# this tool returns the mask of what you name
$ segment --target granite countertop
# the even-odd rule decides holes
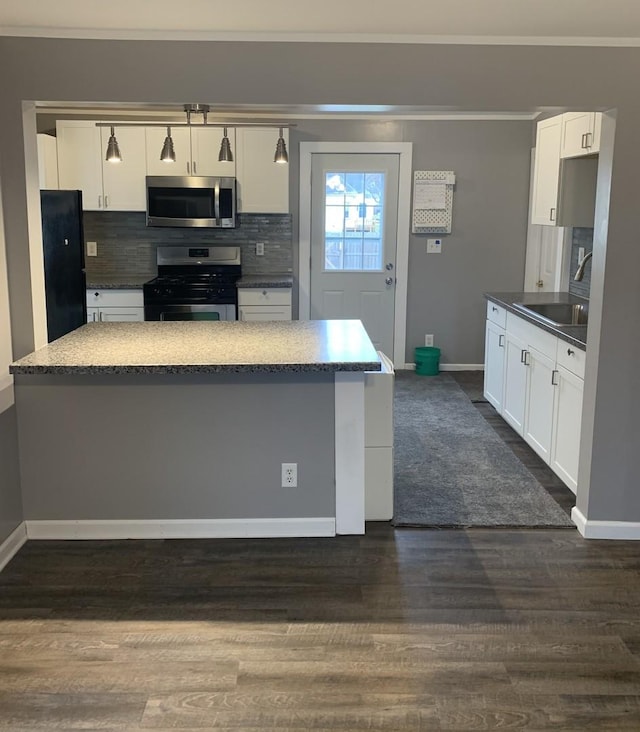
[[[145,275],[91,275],[87,274],[86,279],[86,289],[142,289],[143,284],[154,278],[155,274]]]
[[[582,350],[586,350],[587,334],[587,326],[581,325],[573,326],[569,325],[563,326],[553,326],[514,307],[514,303],[530,304],[551,303],[583,303],[588,301],[584,298],[565,292],[492,292],[484,294],[486,298],[500,305],[510,312],[534,324],[542,329],[555,335]]]
[[[248,321],[192,322],[123,322],[87,324],[12,364],[9,371],[14,374],[143,374],[292,372],[381,371],[380,359],[360,320],[277,321],[257,322]]]
[[[293,277],[292,273],[264,273],[262,274],[250,274],[242,275],[235,285],[239,288],[292,288],[293,284]]]

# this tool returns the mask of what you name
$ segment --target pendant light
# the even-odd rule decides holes
[[[233,156],[231,148],[229,139],[227,135],[227,127],[223,127],[223,136],[219,153],[218,162],[233,162]]]
[[[285,141],[283,135],[283,130],[282,126],[279,130],[279,137],[277,142],[276,149],[274,157],[274,162],[277,163],[284,164],[288,163],[288,155]]]
[[[108,142],[106,154],[106,160],[113,163],[122,161],[122,159],[119,148],[117,140],[115,136],[114,128],[115,127],[111,126],[110,131],[110,136]]]
[[[167,135],[164,141],[160,157],[160,161],[174,163],[176,160],[176,158],[173,141],[171,135],[171,128],[167,126]]]

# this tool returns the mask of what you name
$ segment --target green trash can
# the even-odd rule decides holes
[[[436,347],[428,346],[416,347],[415,352],[416,374],[421,375],[439,375],[439,369],[440,349]]]

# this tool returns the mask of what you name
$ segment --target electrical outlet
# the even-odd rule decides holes
[[[282,463],[281,468],[281,483],[283,488],[290,487],[297,487],[297,463]]]
[[[441,253],[442,249],[442,239],[427,239],[427,253]]]
[[[256,256],[263,256],[264,254],[264,242],[257,242],[256,245]]]
[[[432,334],[425,334],[425,346],[429,347],[434,345],[434,335]]]
[[[96,257],[97,255],[97,242],[93,241],[87,241],[86,244],[86,252],[87,256]]]

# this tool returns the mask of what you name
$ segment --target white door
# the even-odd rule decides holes
[[[388,354],[393,354],[398,198],[399,156],[394,154],[314,154],[312,160],[311,201],[311,260],[310,315],[312,319],[360,319],[376,348]]]
[[[529,223],[527,233],[525,273],[524,288],[525,292],[556,292],[562,289],[564,256],[564,249],[565,229],[561,227],[543,226]],[[532,209],[536,149],[532,149],[531,158],[530,189],[529,205]]]

